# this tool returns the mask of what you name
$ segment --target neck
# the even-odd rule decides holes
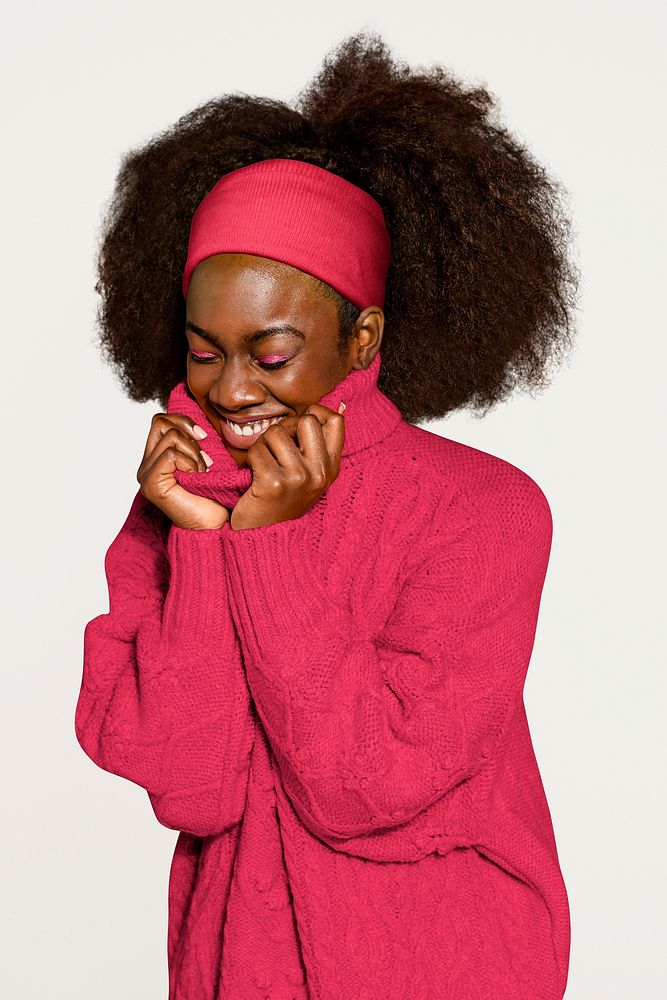
[[[343,461],[379,443],[392,433],[401,420],[401,413],[392,401],[377,386],[381,362],[379,351],[370,366],[363,370],[354,369],[332,389],[316,401],[337,413],[341,401],[345,403],[345,440],[342,452]],[[240,467],[229,452],[221,438],[183,380],[176,385],[169,396],[167,411],[184,414],[200,425],[209,435],[200,443],[213,460],[210,471],[205,473],[176,471],[175,476],[178,482],[193,493],[214,498],[228,505],[235,502],[250,485],[252,478],[251,467]]]

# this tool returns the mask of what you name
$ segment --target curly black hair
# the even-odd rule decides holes
[[[186,375],[185,306],[181,289],[191,219],[200,201],[223,174],[253,162],[276,157],[301,159],[335,172],[370,193],[382,206],[392,241],[392,259],[388,270],[379,386],[410,423],[430,421],[465,406],[480,416],[517,388],[541,391],[548,383],[551,364],[564,358],[571,343],[580,271],[570,258],[571,224],[563,205],[565,190],[493,116],[495,98],[483,87],[464,84],[439,65],[414,69],[394,59],[377,32],[362,31],[344,39],[324,59],[319,73],[298,95],[292,107],[282,101],[240,93],[224,94],[197,107],[142,147],[125,154],[102,222],[96,288],[101,298],[97,318],[103,355],[118,373],[125,392],[135,401],[158,400],[165,409],[169,392]],[[351,335],[359,310],[326,284],[319,285],[337,302],[342,341]]]

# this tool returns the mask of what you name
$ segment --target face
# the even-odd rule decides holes
[[[323,296],[313,277],[281,262],[246,254],[221,254],[203,260],[192,273],[186,304],[187,384],[238,465],[247,466],[247,451],[268,425],[254,426],[252,420],[278,421],[284,416],[301,416],[307,407],[333,388],[354,368],[367,368],[379,349],[384,316],[380,307],[370,307],[361,314],[344,357],[340,355],[337,310],[334,301]]]

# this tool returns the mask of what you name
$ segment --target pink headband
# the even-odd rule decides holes
[[[385,282],[390,259],[391,242],[381,207],[375,199],[358,186],[325,169],[302,160],[277,158],[254,162],[225,174],[208,193],[196,209],[192,221],[182,287],[186,298],[192,272],[204,258],[223,253],[244,253],[271,258],[291,265],[324,281],[361,309],[371,305],[384,306]]]

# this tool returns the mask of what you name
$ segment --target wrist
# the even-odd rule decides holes
[[[282,523],[281,521],[265,521],[253,519],[248,515],[244,515],[242,511],[237,512],[236,506],[232,511],[229,521],[230,528],[235,531],[245,530]]]

